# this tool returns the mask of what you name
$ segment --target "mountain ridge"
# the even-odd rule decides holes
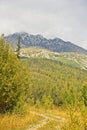
[[[52,39],[50,38],[51,39],[46,38],[39,34],[35,35],[29,34],[25,32],[20,32],[18,33],[19,32],[15,33],[9,35],[5,37],[6,42],[9,42],[13,48],[16,48],[17,46],[17,44],[19,36],[20,36],[21,46],[22,47],[26,47],[35,46],[40,47],[51,50],[51,51],[58,52],[75,52],[87,54],[87,50],[82,48],[83,47],[80,47],[76,45],[71,42],[62,40],[63,39],[57,38],[58,37]]]

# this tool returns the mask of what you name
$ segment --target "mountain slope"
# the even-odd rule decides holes
[[[5,37],[6,41],[6,42],[10,42],[11,46],[15,48],[16,48],[18,40],[19,35],[20,35],[21,47],[25,47],[36,46],[44,48],[57,52],[75,52],[87,54],[87,50],[84,49],[70,42],[66,42],[59,38],[49,39],[46,38],[40,35],[29,35],[28,33],[22,32],[20,33],[15,33],[11,35]]]
[[[46,49],[35,47],[28,47],[26,48],[21,48],[20,55],[22,58],[43,58],[52,60],[62,63],[62,64],[77,68],[82,69],[83,69],[87,70],[87,55],[83,54],[75,53],[77,52],[73,52],[69,53],[71,52],[59,53],[50,51]]]

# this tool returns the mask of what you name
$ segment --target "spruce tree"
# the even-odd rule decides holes
[[[20,112],[20,110],[19,109],[23,107],[27,98],[26,90],[28,92],[29,85],[29,81],[28,68],[24,65],[24,63],[22,67],[22,63],[17,57],[11,49],[10,50],[9,44],[5,44],[5,41],[2,37],[0,40],[0,113],[11,112],[15,111],[16,112]],[[23,110],[22,111],[23,113]]]
[[[20,48],[21,50],[20,41],[20,34],[18,38],[17,48],[16,53],[17,51],[17,57],[20,58]]]

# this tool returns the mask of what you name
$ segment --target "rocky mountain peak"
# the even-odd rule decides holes
[[[19,35],[20,35],[21,41],[21,46],[24,47],[36,46],[51,50],[57,52],[74,52],[83,53],[87,54],[87,50],[84,49],[70,42],[67,42],[59,38],[49,39],[46,38],[39,34],[35,35],[32,35],[25,32],[20,32],[18,33],[19,32],[12,34],[5,37],[6,41],[6,42],[10,42],[13,47],[16,47],[17,45]]]

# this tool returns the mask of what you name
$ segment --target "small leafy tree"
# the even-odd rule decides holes
[[[53,100],[49,94],[49,96],[45,96],[45,94],[42,99],[43,104],[46,110],[47,109],[52,109],[53,107]]]
[[[67,91],[66,90],[64,94],[65,102],[67,105],[75,106],[77,103],[78,98],[77,100],[76,89],[73,87],[69,88]]]
[[[36,108],[40,108],[41,103],[39,102],[41,101],[37,100],[35,106]]]

